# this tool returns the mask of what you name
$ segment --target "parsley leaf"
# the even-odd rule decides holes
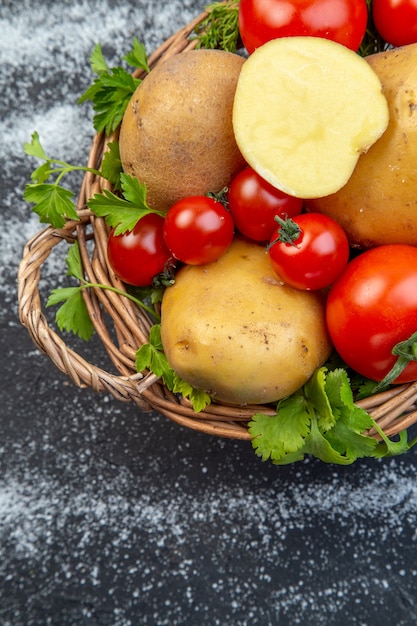
[[[58,326],[61,331],[65,330],[77,334],[82,340],[89,340],[93,334],[94,328],[83,299],[81,291],[81,287],[70,287],[68,288],[62,288],[53,290],[48,299],[46,306],[51,306],[63,301],[63,303],[56,313],[56,321]]]
[[[82,339],[89,340],[93,334],[94,328],[81,292],[82,286],[76,287],[69,287],[52,290],[47,302],[46,306],[52,306],[63,302],[56,314],[56,321],[60,330],[71,332],[77,335]],[[83,280],[83,275],[81,259],[78,242],[74,242],[70,247],[66,260],[68,270],[66,275],[75,277],[79,280]]]
[[[374,456],[378,440],[363,433],[374,425],[374,421],[369,414],[355,405],[347,371],[342,368],[329,371],[324,367],[319,368],[303,388],[291,396],[278,403],[277,412],[274,416],[255,414],[248,426],[255,452],[265,460],[270,459],[276,464],[283,464],[304,459],[304,455],[311,455],[327,463],[346,465],[353,463],[356,459],[368,456]]]
[[[61,160],[48,158],[40,142],[39,134],[35,131],[32,135],[30,143],[24,143],[24,150],[27,155],[42,159],[44,163],[33,171],[31,177],[32,183],[26,184],[23,196],[24,200],[34,204],[33,211],[39,215],[41,223],[49,223],[56,228],[63,228],[67,219],[78,219],[76,208],[73,201],[74,193],[59,184],[62,177],[72,171],[88,171],[100,176],[98,170],[82,166],[74,166]],[[56,177],[54,182],[46,182],[52,177]]]
[[[145,46],[134,36],[133,43],[133,47],[131,51],[126,54],[123,58],[129,65],[136,68],[145,70],[148,74],[150,72],[147,57]]]
[[[109,68],[103,56],[101,47],[98,43],[94,48],[90,58],[90,64],[92,69],[97,75],[92,84],[81,96],[77,102],[81,104],[87,100],[92,101],[95,114],[93,120],[94,128],[99,132],[104,131],[108,137],[118,126],[121,122],[126,108],[134,92],[141,81],[122,67]],[[145,48],[135,37],[133,43],[133,49],[122,58],[132,66],[149,72],[149,68]]]
[[[194,388],[183,380],[172,370],[164,353],[161,338],[160,325],[156,324],[150,329],[149,343],[142,345],[136,353],[136,368],[138,372],[147,369],[162,379],[167,388],[174,393],[181,393],[184,398],[188,398],[192,404],[195,412],[203,410],[211,401],[210,396],[206,393]]]
[[[133,177],[127,174],[121,174],[120,178],[122,191],[124,196],[123,198],[110,191],[105,189],[99,194],[97,194],[87,202],[88,207],[98,216],[106,218],[106,221],[110,226],[115,228],[116,235],[132,230],[140,219],[147,214],[155,212],[162,216],[165,213],[156,211],[150,208],[146,201],[146,186]]]
[[[121,190],[121,177],[122,167],[120,155],[119,143],[115,141],[107,143],[107,149],[104,153],[101,168],[101,175],[112,184],[115,191]]]
[[[76,240],[70,247],[66,259],[67,269],[68,267],[67,275],[77,279],[81,283],[76,287],[68,287],[53,289],[48,299],[46,306],[51,306],[63,303],[57,311],[55,316],[57,324],[60,330],[71,332],[77,335],[82,339],[89,340],[94,332],[94,326],[88,312],[86,305],[82,296],[82,290],[88,288],[97,288],[110,290],[129,299],[146,311],[156,322],[160,319],[155,310],[128,292],[122,291],[110,285],[85,281],[79,246]]]
[[[26,185],[23,195],[24,200],[30,203],[34,203],[33,211],[38,214],[41,223],[49,223],[57,228],[62,228],[65,224],[66,218],[73,219],[78,219],[76,210],[72,199],[75,194],[69,190],[59,186],[55,183],[35,183]]]

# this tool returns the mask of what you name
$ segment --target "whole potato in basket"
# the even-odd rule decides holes
[[[209,393],[216,400],[231,404],[257,404],[274,402],[296,391],[310,378],[316,368],[324,364],[332,349],[326,329],[323,300],[318,292],[301,291],[283,284],[273,270],[264,246],[236,237],[226,253],[215,262],[199,266],[183,266],[176,274],[175,284],[164,291],[161,312],[161,334],[164,351],[171,366],[182,378],[195,387]]]
[[[124,172],[135,177],[147,186],[147,201],[152,208],[165,211],[180,198],[212,192],[220,192],[246,164],[235,142],[232,124],[232,109],[237,80],[245,58],[223,50],[189,50],[162,61],[146,76],[133,95],[122,120],[119,140],[121,161]]]

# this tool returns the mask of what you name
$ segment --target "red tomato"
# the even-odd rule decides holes
[[[384,40],[396,47],[405,45],[417,42],[417,0],[373,0],[372,14],[376,29]]]
[[[258,47],[272,39],[288,36],[315,36],[333,40],[355,51],[359,48],[366,31],[368,16],[366,0],[240,0],[239,11],[239,27],[242,40],[247,50],[250,54]]]
[[[232,217],[221,202],[207,196],[191,196],[177,201],[168,211],[164,223],[164,236],[165,242],[175,258],[187,264],[198,265],[211,262],[219,258],[227,249],[231,243],[234,235],[234,225]]]
[[[150,213],[140,219],[133,230],[120,235],[114,235],[114,228],[109,235],[107,250],[109,263],[115,273],[122,281],[135,286],[150,286],[154,277],[163,271],[172,259],[172,255],[166,246],[163,237],[163,228],[164,218],[154,213]]]
[[[282,217],[292,217],[301,213],[303,205],[303,200],[288,195],[272,186],[251,168],[247,167],[234,177],[230,185],[228,195],[229,208],[236,227],[243,235],[255,241],[268,242],[277,225],[274,219],[275,215]]]
[[[317,290],[331,285],[345,268],[348,262],[350,250],[346,234],[339,224],[326,215],[315,213],[306,213],[285,221],[285,226],[279,226],[273,234],[268,248],[271,263],[273,268],[283,282],[302,290]],[[293,228],[292,242],[282,241],[283,231],[287,232],[289,228]]]
[[[417,247],[399,244],[391,244],[378,247],[364,252],[349,263],[346,269],[331,288],[328,296],[326,316],[330,336],[336,350],[348,366],[364,376],[380,382],[391,369],[396,359],[391,353],[393,348],[398,342],[406,340],[417,330]],[[395,381],[397,383],[417,380],[417,362],[412,361]]]

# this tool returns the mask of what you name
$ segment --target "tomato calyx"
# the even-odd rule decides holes
[[[156,275],[154,277],[152,281],[152,287],[156,289],[168,287],[172,286],[175,282],[175,271],[176,267],[172,260],[169,260],[165,267],[163,271]]]
[[[229,204],[228,200],[228,196],[229,188],[226,186],[218,192],[212,192],[210,191],[205,194],[207,197],[212,199],[220,203],[228,210]]]
[[[274,218],[275,220],[280,226],[277,237],[267,245],[268,250],[274,245],[278,243],[283,243],[291,245],[296,247],[296,243],[300,238],[303,232],[299,225],[292,219],[288,217],[284,219],[277,215]]]
[[[392,368],[380,382],[376,386],[373,391],[373,393],[377,393],[386,389],[403,371],[411,361],[417,361],[417,332],[415,332],[406,340],[400,341],[393,347],[392,352],[393,355],[398,357]]]

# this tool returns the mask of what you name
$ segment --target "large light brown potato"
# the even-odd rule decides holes
[[[329,355],[331,348],[325,325],[323,301],[317,293],[297,290],[283,284],[272,270],[268,256],[263,246],[237,237],[229,249],[218,261],[202,266],[184,266],[178,271],[174,285],[166,289],[162,300],[161,333],[164,350],[171,367],[185,380],[195,387],[210,393],[215,400],[233,404],[269,403],[285,397],[300,388],[311,376],[316,368],[322,365]]]
[[[238,55],[223,51],[199,49],[182,53],[169,58],[156,66],[137,88],[125,112],[120,131],[120,152],[123,170],[136,177],[147,186],[147,200],[151,207],[160,210],[166,210],[176,201],[183,197],[221,191],[245,164],[235,141],[232,126],[232,108],[237,81],[244,59]]]
[[[384,92],[389,104],[390,118],[388,128],[379,140],[360,158],[350,179],[344,187],[335,194],[308,202],[308,208],[325,213],[335,218],[345,229],[352,245],[362,248],[391,243],[403,243],[417,245],[417,43],[400,48],[394,49],[367,57],[368,61],[380,78]]]

